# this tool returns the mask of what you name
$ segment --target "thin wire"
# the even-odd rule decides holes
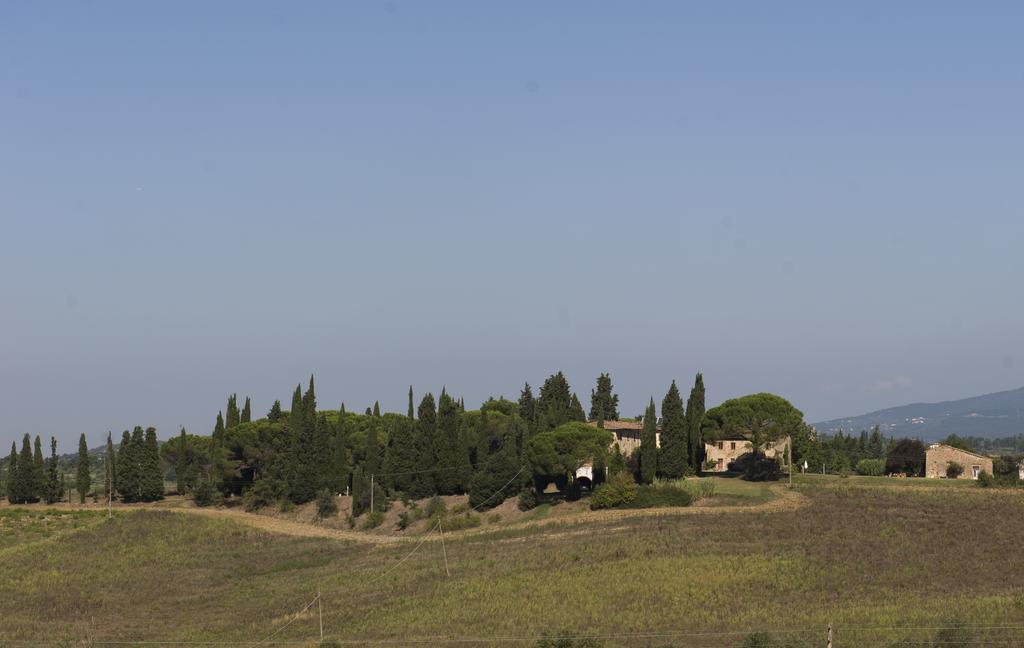
[[[314,599],[308,603],[305,607],[293,616],[293,618],[266,637],[262,640],[258,641],[251,646],[257,646],[266,642],[291,625],[295,621],[315,603],[321,598],[319,592]]]

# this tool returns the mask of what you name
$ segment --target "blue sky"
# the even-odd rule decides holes
[[[1024,217],[1024,51],[1021,3],[582,3],[5,2],[0,7],[0,305],[0,443],[27,433],[58,436],[63,451],[84,431],[92,443],[135,424],[208,433],[229,392],[252,395],[259,414],[315,371],[321,405],[361,410],[378,398],[386,409],[404,410],[406,388],[461,393],[471,405],[491,395],[513,396],[561,368],[582,398],[600,371],[610,371],[627,415],[640,412],[652,394],[659,401],[673,377],[688,387],[697,369],[705,372],[709,404],[751,391],[777,391],[816,421],[918,400],[955,398],[1024,385]]]

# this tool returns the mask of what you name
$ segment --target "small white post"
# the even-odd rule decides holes
[[[322,613],[321,594],[318,588],[317,602],[319,619],[320,639],[321,643],[323,642],[324,638],[323,628]]]
[[[439,519],[438,526],[440,531],[442,548],[443,552],[446,572],[447,577],[450,578],[450,573],[448,564],[445,544],[444,539],[443,527],[441,522]]]
[[[374,476],[375,475],[371,474],[370,491],[370,513],[372,514],[374,510]]]

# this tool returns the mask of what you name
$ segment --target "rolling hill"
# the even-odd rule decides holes
[[[884,434],[899,437],[915,437],[925,440],[938,440],[952,433],[959,435],[991,438],[1008,437],[1024,433],[1024,387],[1017,389],[939,403],[918,403],[889,408],[861,415],[834,419],[813,424],[820,432],[831,433],[841,429],[854,432],[879,426]]]

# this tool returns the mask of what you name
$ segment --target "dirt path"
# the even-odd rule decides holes
[[[585,511],[573,514],[520,522],[511,524],[490,526],[445,533],[449,538],[482,535],[493,533],[563,524],[570,525],[585,523],[604,523],[642,517],[681,517],[695,515],[726,515],[756,513],[776,513],[796,510],[806,505],[808,500],[804,495],[784,487],[773,487],[776,498],[759,504],[724,507],[696,506],[681,508],[635,509],[599,511]],[[424,536],[389,536],[329,528],[231,509],[217,508],[171,507],[159,509],[221,519],[229,519],[270,532],[301,537],[312,537],[359,542],[381,545],[391,545],[423,540]],[[440,539],[436,533],[424,538],[429,541],[436,541]],[[570,531],[560,531],[558,535],[573,533]]]
[[[776,498],[758,504],[720,507],[699,505],[681,508],[636,509],[592,511],[587,510],[568,514],[481,527],[444,533],[449,538],[467,537],[557,525],[573,526],[580,524],[614,522],[639,517],[682,517],[696,515],[726,515],[760,513],[776,513],[796,510],[808,504],[806,496],[782,486],[772,486]],[[114,507],[114,511],[141,510],[157,510],[217,519],[227,519],[272,533],[301,537],[322,538],[384,546],[415,542],[440,540],[439,534],[404,536],[391,536],[318,526],[314,524],[247,512],[233,508],[201,508],[190,505],[169,505],[164,502],[157,504],[122,504]],[[569,535],[581,532],[561,528],[550,535]],[[95,510],[101,507],[88,506],[56,507]],[[32,504],[25,508],[54,508],[39,504]]]

